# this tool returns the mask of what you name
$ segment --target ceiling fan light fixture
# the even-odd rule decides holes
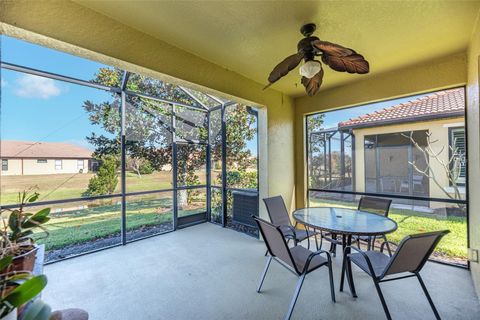
[[[309,60],[302,65],[299,70],[300,75],[305,77],[309,79],[315,76],[320,71],[322,67],[320,62],[315,60]]]

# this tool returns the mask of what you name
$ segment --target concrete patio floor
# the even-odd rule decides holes
[[[263,242],[240,233],[206,223],[200,225],[103,251],[46,266],[45,271],[49,281],[42,298],[55,309],[78,307],[87,310],[92,320],[173,319],[282,319],[287,311],[295,286],[297,278],[276,263],[272,263],[261,294],[254,292],[265,262]],[[353,268],[359,298],[353,299],[347,289],[344,293],[338,292],[341,256],[336,256],[334,269],[337,303],[331,303],[326,268],[319,269],[307,277],[295,309],[292,319],[386,319],[371,279],[358,269]],[[479,319],[480,305],[474,290],[469,271],[428,262],[421,273],[442,318],[447,319]],[[435,319],[416,279],[407,279],[381,284],[393,319]]]

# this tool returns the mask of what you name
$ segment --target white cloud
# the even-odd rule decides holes
[[[0,84],[1,87],[6,87],[8,84],[8,82],[2,78]]]
[[[54,80],[33,75],[27,74],[23,75],[16,80],[18,86],[14,91],[16,95],[21,97],[28,98],[34,98],[47,99],[56,96],[60,95],[62,89],[56,84]]]

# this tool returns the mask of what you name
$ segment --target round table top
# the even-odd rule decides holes
[[[391,233],[397,229],[397,225],[395,221],[387,217],[359,210],[353,209],[330,207],[314,207],[301,209],[294,211],[293,216],[296,221],[310,227],[338,234],[345,234],[371,236]]]

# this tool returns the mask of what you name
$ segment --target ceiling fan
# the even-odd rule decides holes
[[[316,29],[316,25],[312,22],[301,27],[300,32],[306,37],[299,41],[297,46],[298,52],[286,58],[273,69],[268,78],[269,84],[263,89],[267,88],[294,69],[304,60],[304,64],[300,68],[301,82],[304,86],[308,95],[313,96],[318,92],[322,82],[324,73],[321,62],[315,59],[316,56],[321,56],[322,61],[335,71],[352,73],[365,74],[369,72],[369,64],[364,57],[353,50],[330,42],[320,40],[319,38],[312,35]]]

